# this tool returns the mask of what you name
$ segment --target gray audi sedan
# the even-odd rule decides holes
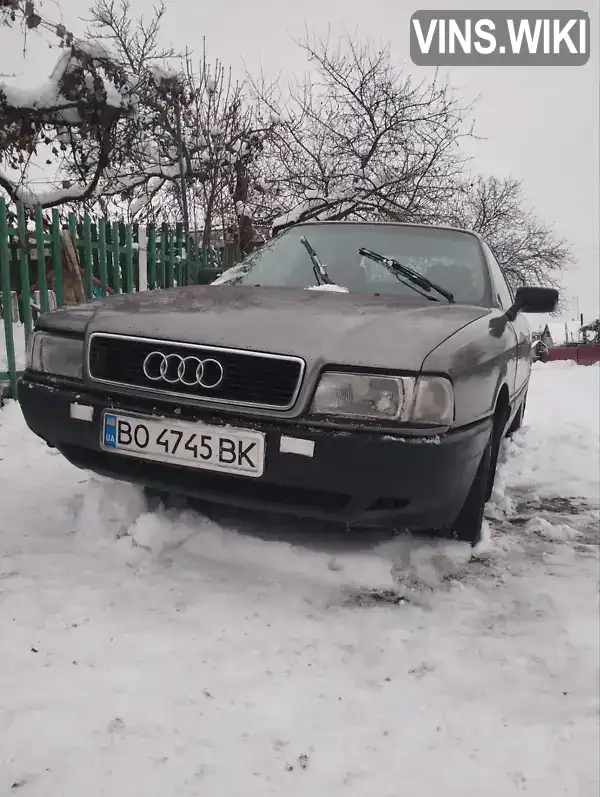
[[[450,535],[474,545],[480,538],[485,503],[491,495],[501,439],[522,425],[532,362],[532,337],[524,313],[553,312],[559,295],[551,288],[521,287],[513,295],[489,246],[476,234],[459,229],[409,224],[357,222],[310,222],[287,229],[209,285],[137,292],[58,309],[38,318],[23,377],[19,383],[19,398],[28,427],[75,465],[114,478],[140,484],[149,491],[370,527],[382,526]]]

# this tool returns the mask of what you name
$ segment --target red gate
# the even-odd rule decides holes
[[[600,362],[600,344],[583,344],[572,346],[560,346],[549,348],[547,354],[547,361],[572,360],[581,365],[589,365]]]

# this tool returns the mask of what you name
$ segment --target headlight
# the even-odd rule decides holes
[[[40,332],[34,332],[33,338],[27,351],[26,368],[30,370],[79,379],[82,379],[83,363],[83,340]]]
[[[326,372],[322,376],[316,391],[311,411],[316,414],[329,414],[348,417],[398,421],[405,420],[406,410],[410,408],[414,386],[414,379],[410,378],[336,372]]]
[[[443,377],[423,376],[418,378],[332,372],[324,372],[317,388],[311,409],[312,414],[333,415],[351,418],[398,422],[413,422],[446,426],[452,422],[454,415],[454,397],[451,382]]]

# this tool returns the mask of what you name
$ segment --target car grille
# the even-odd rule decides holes
[[[290,408],[296,400],[304,371],[304,361],[295,357],[189,345],[124,336],[96,333],[91,336],[89,351],[89,370],[91,379],[134,388],[192,398],[202,398],[241,405],[281,409]],[[177,355],[181,358],[195,358],[212,361],[206,369],[207,382],[214,383],[221,372],[216,372],[215,359],[222,368],[222,381],[215,387],[183,384],[177,376],[177,365],[180,360],[176,357],[171,358],[168,377],[175,382],[170,383],[161,378],[150,379],[144,372],[145,359],[153,352],[158,353],[150,363],[152,367],[147,369],[151,376],[157,377],[160,371],[156,366],[162,359],[161,355]],[[195,361],[187,359],[189,366],[184,373],[184,381],[194,381]]]

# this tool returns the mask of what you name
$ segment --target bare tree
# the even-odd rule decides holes
[[[581,341],[585,343],[591,343],[600,344],[600,319],[596,319],[595,321],[581,327],[579,331]]]
[[[268,145],[266,182],[274,207],[280,214],[274,226],[280,229],[310,218],[372,218],[396,220],[426,220],[437,206],[451,196],[460,179],[465,162],[458,149],[460,140],[473,134],[469,118],[470,106],[461,102],[448,86],[439,83],[438,78],[414,84],[410,76],[394,66],[388,48],[377,50],[346,37],[335,48],[326,40],[308,38],[301,44],[315,70],[315,76],[285,89],[286,100],[279,85],[254,84],[255,95],[260,104],[282,120],[278,133]]]
[[[274,122],[263,120],[246,98],[244,84],[234,82],[230,72],[219,60],[209,65],[205,47],[199,66],[195,68],[191,56],[186,58],[183,82],[191,100],[182,117],[182,139],[176,143],[185,160],[185,183],[188,194],[188,203],[197,230],[202,230],[202,244],[208,246],[215,223],[232,233],[232,241],[243,254],[252,248],[254,233],[252,215],[249,202],[252,178],[263,149],[265,140],[274,132]],[[168,194],[180,205],[181,183],[171,185]]]
[[[111,154],[110,166],[104,173],[90,204],[97,201],[105,210],[111,206],[120,210],[132,201],[137,192],[150,197],[159,192],[165,182],[179,180],[179,152],[172,146],[176,135],[176,110],[184,107],[191,101],[182,90],[180,60],[172,49],[165,49],[160,46],[159,35],[165,9],[162,4],[154,8],[149,19],[142,16],[137,19],[132,18],[129,0],[98,0],[92,8],[87,35],[89,40],[97,42],[110,49],[116,62],[135,81],[136,89],[135,113],[121,120]],[[82,169],[81,159],[72,159],[68,165],[72,173],[77,177]],[[94,158],[93,142],[84,142],[85,161]]]
[[[479,232],[489,243],[510,285],[514,288],[527,284],[534,285],[558,285],[562,273],[573,261],[572,251],[566,241],[557,237],[551,226],[546,224],[525,206],[521,182],[516,179],[479,176],[463,183],[450,202],[439,209],[438,218],[445,223]]]
[[[127,204],[131,220],[180,220],[188,214],[196,230],[202,230],[202,243],[208,246],[217,218],[222,228],[230,228],[241,252],[249,251],[254,237],[248,201],[251,170],[274,124],[262,121],[246,99],[244,85],[233,81],[229,70],[220,62],[208,63],[205,42],[198,66],[188,52],[179,62],[177,72],[157,66],[157,61],[173,60],[174,52],[159,51],[158,38],[164,7],[159,7],[150,25],[139,19],[134,25],[127,0],[98,0],[92,11],[91,35],[101,40],[108,40],[119,61],[136,74],[148,78],[139,86],[138,125],[124,126],[119,148],[115,150],[101,195],[104,204],[112,194],[115,203]]]
[[[210,64],[204,48],[197,66],[189,52],[182,56],[160,45],[160,28],[166,8],[159,4],[148,17],[132,18],[129,0],[95,0],[85,41],[78,40],[62,25],[44,19],[33,0],[0,0],[0,20],[16,28],[21,21],[26,31],[39,29],[57,38],[62,52],[48,81],[35,91],[21,91],[9,80],[0,81],[0,188],[14,201],[45,207],[84,205],[111,215],[126,212],[130,221],[178,221],[188,218],[206,246],[218,225],[242,254],[251,251],[258,227],[283,229],[305,220],[351,218],[425,222],[442,221],[479,231],[489,240],[511,285],[555,282],[572,259],[570,247],[524,206],[520,182],[493,178],[465,179],[466,159],[459,148],[462,140],[473,135],[471,108],[438,79],[414,83],[409,75],[394,66],[388,49],[376,49],[347,37],[334,48],[328,40],[306,38],[301,45],[315,71],[309,78],[286,87],[253,81],[234,83],[230,72],[218,60]],[[41,193],[33,190],[29,181],[30,168],[36,159],[57,172],[54,187]]]

